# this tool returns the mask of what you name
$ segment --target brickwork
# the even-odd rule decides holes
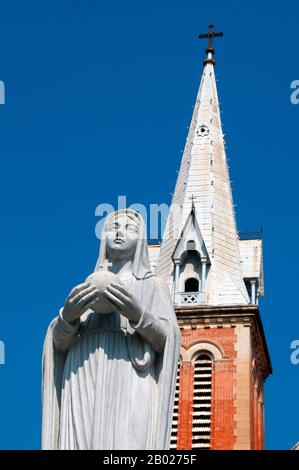
[[[232,449],[234,446],[234,417],[235,413],[234,396],[234,391],[235,359],[236,355],[235,346],[236,337],[234,328],[229,327],[227,328],[207,328],[188,330],[182,330],[182,347],[187,350],[191,347],[201,342],[206,342],[214,344],[223,351],[224,355],[223,359],[214,361],[212,383],[212,405],[211,428],[211,449]],[[192,445],[192,419],[194,360],[189,361],[183,361],[181,365],[181,376],[179,410],[178,437],[178,449],[190,449]]]
[[[259,449],[263,449],[264,443],[264,409],[263,382],[271,371],[271,365],[265,344],[257,307],[237,308],[222,307],[217,309],[205,308],[198,310],[182,308],[177,310],[177,314],[182,338],[179,407],[177,449],[182,450],[187,450],[192,448],[194,369],[194,361],[199,354],[204,352],[209,354],[213,359],[211,413],[211,439],[210,444],[212,450]]]

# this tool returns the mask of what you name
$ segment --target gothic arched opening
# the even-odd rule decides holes
[[[198,279],[194,278],[188,278],[185,282],[185,292],[198,292],[199,290],[199,283]]]

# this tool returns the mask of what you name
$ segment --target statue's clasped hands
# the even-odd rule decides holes
[[[101,295],[104,301],[114,310],[120,313],[133,322],[138,322],[142,314],[142,307],[139,302],[133,294],[121,284],[114,282],[108,285]],[[85,282],[73,288],[66,300],[63,310],[63,317],[67,322],[72,323],[78,319],[94,304],[98,301],[99,295],[97,288],[91,283]]]
[[[117,311],[122,314],[126,317],[133,322],[138,322],[142,314],[142,307],[139,302],[133,294],[121,284],[113,282],[107,286],[103,293],[103,296],[106,302],[107,302]]]
[[[87,282],[78,285],[72,289],[70,293],[65,302],[63,309],[63,317],[67,322],[72,323],[78,319],[97,301],[98,297],[98,292],[95,286]]]

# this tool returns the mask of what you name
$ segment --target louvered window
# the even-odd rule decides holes
[[[177,447],[178,427],[178,423],[179,403],[179,396],[180,376],[180,361],[178,365],[177,376],[174,404],[173,413],[172,428],[171,437],[170,448],[172,449],[176,449]]]
[[[206,354],[201,354],[195,359],[194,370],[194,383],[192,429],[192,448],[198,448],[204,450],[210,449],[211,427],[211,411],[212,389],[212,367],[213,365],[211,357]]]

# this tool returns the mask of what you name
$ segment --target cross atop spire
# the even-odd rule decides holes
[[[192,204],[191,205],[192,210],[195,210],[194,197],[192,192],[191,198],[190,196],[189,199],[191,199]]]
[[[217,33],[213,24],[210,24],[208,28],[208,33],[204,34],[199,34],[199,39],[208,39],[208,47],[206,50],[207,57],[205,61],[204,60],[204,64],[210,63],[215,64],[215,62],[213,59],[214,50],[213,43],[213,39],[216,37],[220,37],[224,36],[222,32]]]

